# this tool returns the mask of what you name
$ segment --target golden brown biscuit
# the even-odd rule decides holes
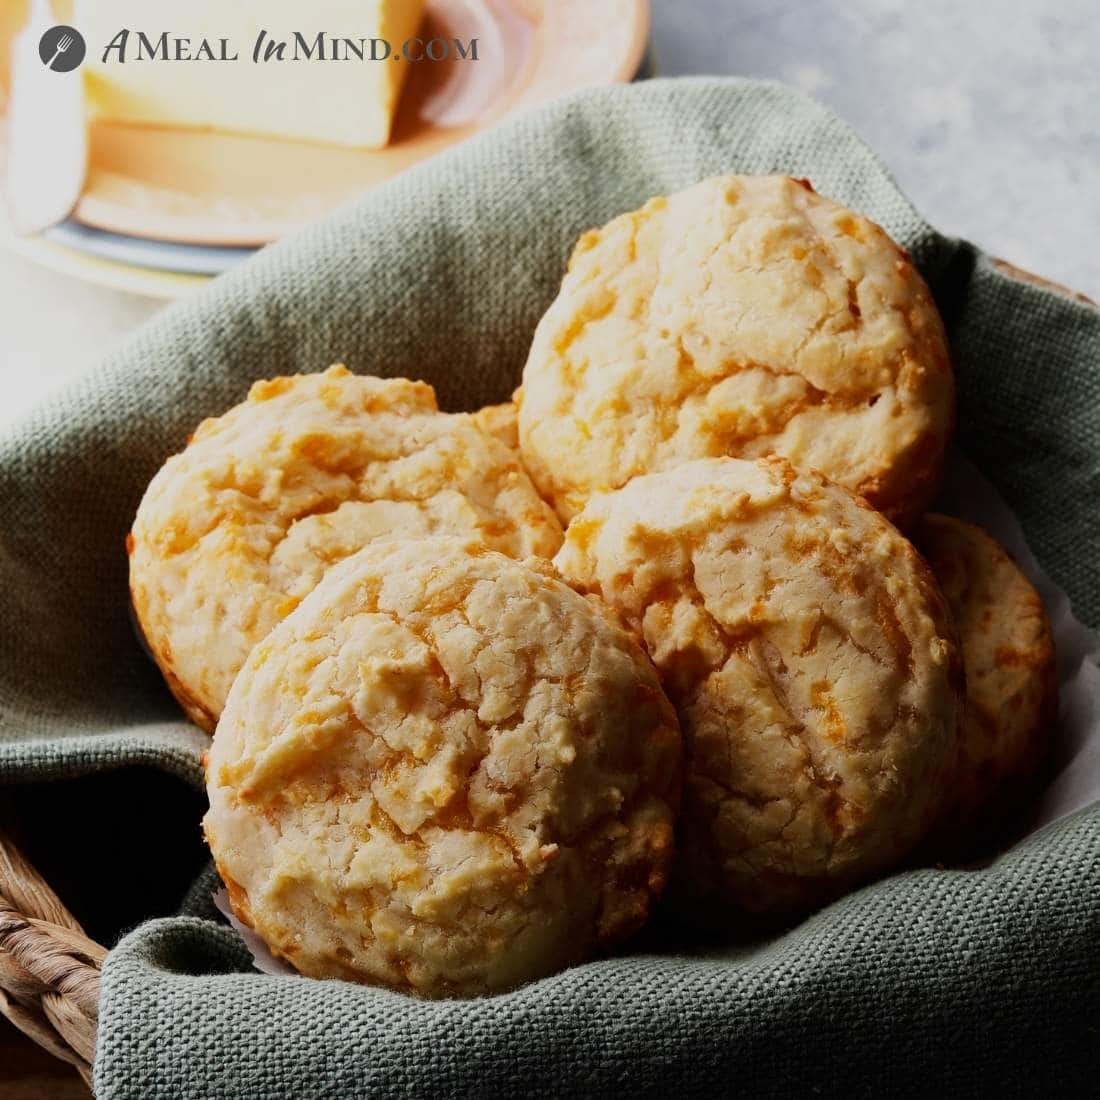
[[[517,408],[513,401],[496,405],[482,407],[473,414],[474,419],[480,429],[514,450],[519,450]]]
[[[877,225],[786,177],[733,177],[710,179],[668,198],[657,198],[579,239],[557,298],[538,326],[524,372],[518,423],[522,455],[534,482],[567,521],[593,492],[621,486],[632,477],[702,457],[783,455],[800,468],[816,468],[902,524],[919,515],[936,488],[953,419],[954,387],[942,323],[927,287],[911,262]]]
[[[327,568],[375,539],[475,533],[491,547],[516,557],[551,556],[561,543],[560,524],[538,496],[514,452],[482,433],[469,416],[438,413],[433,389],[424,383],[354,375],[339,365],[323,373],[256,382],[244,403],[200,425],[185,450],[169,459],[151,483],[138,510],[129,544],[132,600],[144,635],[172,690],[192,720],[211,732],[235,676],[251,648],[311,591]]]
[[[1054,647],[1050,625],[1038,594],[1005,550],[980,528],[944,515],[926,514],[916,531],[915,541],[933,571],[951,609],[960,640],[967,682],[966,713],[960,725],[958,767],[950,787],[945,823],[957,826],[973,819],[1000,794],[1007,794],[1034,779],[1047,749],[1057,710],[1057,686]]]
[[[233,688],[209,754],[206,835],[237,912],[280,955],[306,975],[366,981],[430,996],[483,993],[511,987],[569,965],[639,927],[664,884],[671,857],[681,744],[675,715],[642,648],[597,602],[580,596],[557,578],[548,563],[521,563],[457,538],[374,544],[329,572],[312,594],[254,650]]]
[[[781,457],[752,462],[733,459],[696,460],[665,472],[636,478],[619,491],[596,495],[570,525],[555,565],[581,591],[598,594],[639,631],[680,717],[685,740],[685,780],[678,878],[696,918],[705,923],[733,922],[739,912],[781,914],[799,911],[897,863],[921,838],[936,816],[944,780],[954,759],[956,714],[963,690],[960,663],[945,604],[920,556],[892,525],[860,499],[815,474],[799,473]]]

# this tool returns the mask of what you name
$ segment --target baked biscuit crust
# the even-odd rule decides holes
[[[376,983],[429,996],[478,994],[505,989],[565,967],[641,926],[669,871],[678,798],[680,740],[676,717],[642,648],[603,607],[568,588],[545,562],[520,563],[462,539],[428,539],[374,544],[330,571],[311,595],[254,650],[234,686],[209,753],[207,837],[237,913],[303,974]]]
[[[1003,547],[981,529],[949,516],[926,514],[915,532],[915,541],[935,575],[952,612],[961,643],[967,683],[966,712],[960,725],[958,766],[950,790],[944,825],[958,826],[977,818],[983,810],[993,808],[1001,796],[1010,796],[1036,778],[1050,745],[1048,741],[1057,717],[1057,683],[1054,646],[1050,623],[1038,594]]]
[[[636,478],[616,492],[596,495],[569,527],[555,563],[569,582],[607,601],[639,632],[679,713],[685,740],[685,779],[678,877],[689,915],[703,923],[733,923],[741,913],[788,914],[819,903],[900,861],[931,826],[955,752],[956,714],[963,689],[959,657],[945,603],[922,559],[892,525],[858,498],[815,474],[798,472],[781,458],[753,462],[731,459],[697,460],[666,472]]]
[[[620,487],[632,477],[703,457],[783,455],[799,468],[816,468],[903,525],[920,514],[936,490],[953,419],[954,387],[943,327],[928,288],[910,260],[877,225],[786,177],[713,178],[667,198],[659,198],[580,237],[558,296],[538,326],[523,377],[518,425],[522,455],[535,483],[565,521],[577,513],[592,492]]]
[[[355,375],[340,365],[325,372],[255,383],[244,403],[200,425],[185,450],[169,459],[152,481],[139,508],[129,542],[131,593],[139,624],[167,682],[192,721],[212,732],[233,680],[251,648],[311,591],[327,568],[376,539],[446,534],[477,535],[490,547],[518,558],[532,555],[551,556],[561,543],[561,529],[551,509],[539,498],[516,454],[479,430],[470,416],[439,413],[432,388],[424,383]]]
[[[518,412],[515,402],[510,402],[483,407],[472,414],[475,422],[482,431],[514,450],[518,450],[519,445],[518,432]]]

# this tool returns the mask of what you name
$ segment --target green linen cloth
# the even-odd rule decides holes
[[[909,249],[930,281],[950,328],[959,385],[959,441],[1019,514],[1032,547],[1088,625],[1100,627],[1100,311],[1000,275],[974,246],[940,236],[912,209],[873,154],[833,115],[784,86],[733,79],[687,79],[597,90],[555,103],[512,121],[410,172],[263,253],[148,323],[101,366],[0,438],[0,782],[14,785],[100,774],[138,763],[198,787],[204,737],[184,722],[135,639],[128,614],[124,536],[147,481],[201,418],[241,401],[251,380],[346,362],[355,370],[429,379],[448,410],[504,399],[517,383],[533,328],[554,294],[575,237],[621,212],[716,173],[783,172],[810,178],[818,190],[871,216]],[[495,999],[427,1003],[373,988],[256,974],[237,936],[216,921],[177,915],[137,927],[107,957],[94,1078],[102,1098],[602,1095],[880,1093],[1083,1090],[1100,1067],[1100,806],[1043,829],[983,870],[911,870],[859,891],[769,943],[674,953],[667,949],[593,962]],[[155,859],[134,871],[135,890],[180,872]],[[204,911],[210,880],[192,890],[192,912]],[[71,825],[95,835],[95,817]],[[132,824],[155,833],[155,817]]]

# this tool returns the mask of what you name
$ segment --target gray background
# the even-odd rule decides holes
[[[1100,2],[1094,0],[673,0],[653,0],[655,61],[661,75],[712,72],[774,78],[795,85],[836,110],[875,148],[919,210],[943,232],[966,237],[1003,258],[1100,299]]]
[[[657,70],[665,75],[709,72],[770,77],[790,82],[835,108],[877,150],[920,210],[944,232],[968,237],[1000,257],[1100,298],[1100,2],[1094,0],[775,0],[653,0],[653,37]],[[17,416],[47,390],[93,362],[163,303],[83,284],[0,251],[0,421]]]

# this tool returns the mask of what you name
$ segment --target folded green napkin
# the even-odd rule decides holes
[[[252,379],[346,363],[360,371],[425,378],[436,386],[443,408],[464,409],[505,398],[517,382],[535,324],[555,293],[567,255],[580,231],[713,173],[778,171],[811,178],[817,189],[873,217],[910,250],[931,283],[949,326],[959,381],[959,441],[1014,507],[1039,558],[1091,627],[1100,624],[1100,311],[1002,276],[975,247],[939,236],[909,205],[875,157],[846,126],[784,86],[729,79],[691,79],[590,91],[513,120],[401,177],[259,256],[153,320],[102,365],[0,439],[0,781],[65,815],[73,779],[118,771],[110,786],[110,836],[95,811],[69,821],[73,839],[94,840],[103,882],[127,879],[136,895],[183,894],[192,866],[164,855],[114,868],[131,829],[157,839],[172,800],[147,796],[156,771],[198,788],[204,737],[185,723],[135,639],[128,614],[124,536],[147,481],[201,418],[241,401]],[[493,999],[429,1003],[358,985],[255,974],[236,934],[214,920],[176,916],[139,926],[114,949],[105,966],[95,1078],[100,1097],[288,1097],[708,1094],[985,1092],[999,1086],[1016,1095],[1056,1083],[1065,1095],[1086,1091],[1100,1062],[1100,806],[1045,828],[980,871],[911,870],[859,891],[769,943],[677,953],[648,944],[644,953],[597,961]],[[193,890],[191,912],[208,912],[209,877]]]

